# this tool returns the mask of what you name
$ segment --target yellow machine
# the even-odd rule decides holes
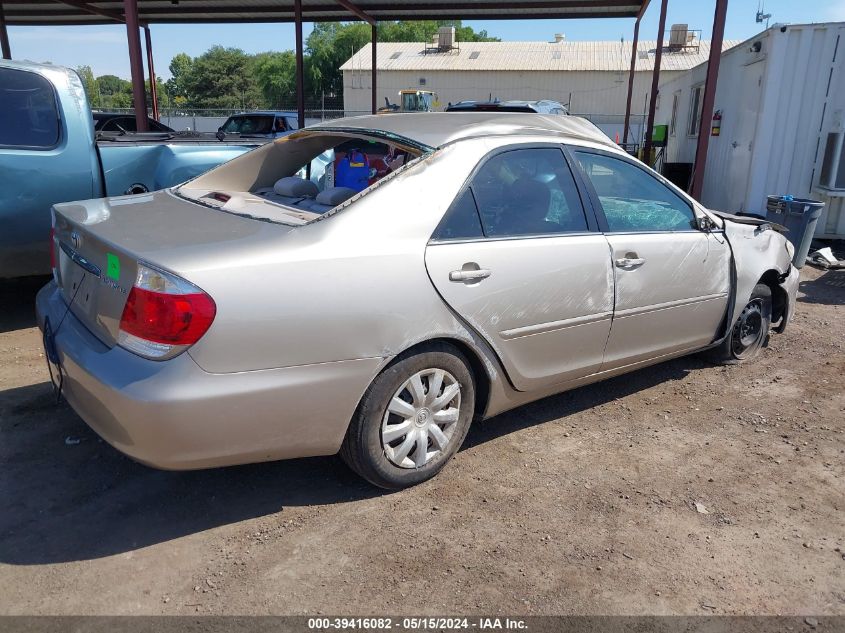
[[[385,97],[386,105],[378,110],[378,113],[409,112],[430,112],[435,110],[439,105],[438,95],[431,91],[408,89],[399,91],[399,104],[391,104],[388,98]]]

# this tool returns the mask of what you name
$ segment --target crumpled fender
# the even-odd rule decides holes
[[[752,224],[735,222],[723,217],[725,235],[732,249],[735,271],[735,284],[732,309],[729,320],[729,327],[733,326],[739,314],[750,299],[754,287],[767,271],[775,270],[782,278],[789,273],[794,249],[787,239],[780,233],[773,230],[770,224],[764,222]],[[794,296],[789,296],[788,300],[790,304],[794,301]]]

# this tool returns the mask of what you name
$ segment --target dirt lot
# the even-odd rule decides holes
[[[776,614],[845,614],[845,313],[845,274],[804,269],[798,317],[784,336],[775,336],[761,361],[741,367],[718,368],[689,357],[536,403],[478,425],[452,464],[433,481],[403,493],[385,494],[359,481],[334,457],[187,473],[159,472],[131,462],[101,441],[67,406],[55,404],[31,310],[36,282],[0,284],[0,613],[9,614],[492,614]]]

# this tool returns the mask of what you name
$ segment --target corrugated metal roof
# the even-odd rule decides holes
[[[460,49],[441,53],[424,53],[425,46],[422,42],[404,43],[377,43],[377,70],[382,71],[564,71],[629,71],[632,43],[613,41],[562,41],[558,42],[494,42],[460,43]],[[710,50],[710,41],[701,41],[698,46],[679,51],[670,51],[666,43],[660,68],[667,71],[686,70],[707,61]],[[653,69],[656,41],[639,41],[637,53],[636,71],[649,71]],[[367,44],[341,66],[342,70],[358,70],[367,71],[371,69],[371,45]],[[740,40],[724,40],[723,51],[738,44]]]
[[[548,19],[612,17],[636,17],[649,0],[510,0],[506,3],[499,0],[354,0],[354,5],[376,20],[407,20],[508,19],[543,18]],[[153,23],[260,22],[288,22],[294,20],[294,0],[138,0],[140,22]],[[123,0],[67,0],[1,0],[8,25],[80,24],[114,23],[123,19]],[[345,21],[357,18],[335,0],[302,0],[303,21]]]

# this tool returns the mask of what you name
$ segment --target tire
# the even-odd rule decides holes
[[[751,361],[757,357],[762,349],[768,344],[772,312],[772,295],[771,290],[766,284],[757,284],[754,289],[748,302],[739,315],[736,322],[723,342],[711,352],[711,359],[720,364],[739,364]]]
[[[456,453],[464,441],[473,417],[475,405],[475,384],[467,361],[458,349],[445,343],[437,343],[422,351],[396,359],[376,377],[365,393],[351,422],[340,451],[340,456],[351,469],[371,483],[382,488],[396,490],[415,485],[434,477]],[[438,389],[436,394],[430,393],[433,388]]]

